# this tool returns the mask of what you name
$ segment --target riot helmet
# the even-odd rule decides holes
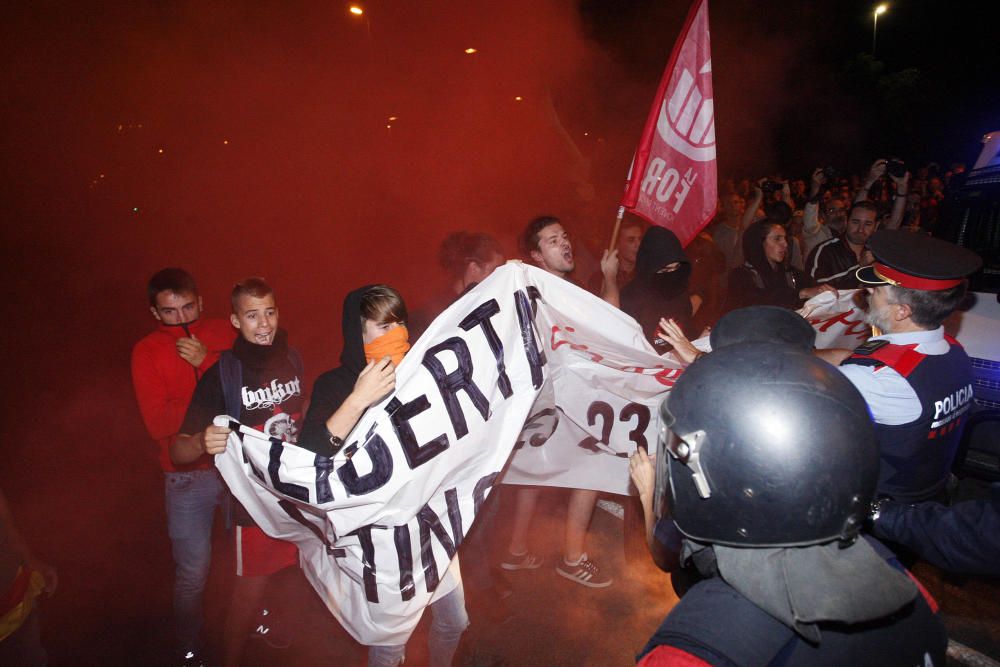
[[[657,481],[670,481],[665,500],[680,531],[694,541],[741,547],[790,547],[825,543],[839,539],[848,543],[855,538],[874,495],[879,467],[879,450],[866,403],[854,386],[835,368],[809,354],[778,343],[743,343],[728,346],[702,357],[684,372],[660,407],[661,431],[659,466],[666,464]]]

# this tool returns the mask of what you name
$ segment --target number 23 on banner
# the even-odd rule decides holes
[[[610,444],[615,425],[623,424],[623,428],[630,428],[627,433],[628,439],[638,448],[649,450],[646,434],[651,422],[651,409],[644,404],[631,402],[623,405],[616,417],[614,408],[607,402],[598,400],[591,403],[586,414],[588,426],[595,427],[600,422],[600,437],[589,436],[578,443],[579,447],[595,452],[601,451],[623,458],[628,458],[632,452],[620,451],[620,448],[613,448]],[[620,441],[620,437],[616,432],[615,436],[616,442]]]

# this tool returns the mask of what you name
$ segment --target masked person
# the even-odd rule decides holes
[[[368,408],[380,401],[395,389],[395,369],[410,347],[406,325],[407,311],[402,298],[396,290],[384,285],[370,285],[351,291],[344,300],[342,325],[343,343],[340,366],[321,375],[314,385],[309,409],[298,445],[330,458],[343,447],[345,439]],[[456,587],[442,585],[439,589],[451,591],[433,599],[430,606],[432,617],[429,640],[429,664],[435,667],[450,665],[460,639],[468,624],[463,587],[456,560],[444,576],[457,578]],[[369,646],[368,664],[373,667],[393,667],[404,661],[405,645]]]
[[[676,235],[666,228],[654,226],[649,228],[644,236],[637,252],[635,278],[621,291],[621,309],[637,320],[648,340],[657,345],[656,331],[661,318],[672,319],[690,336],[693,311],[688,285],[692,267]]]
[[[685,371],[659,409],[663,427],[654,488],[642,483],[640,495],[653,494],[660,521],[672,521],[681,535],[680,562],[703,577],[686,592],[639,655],[639,665],[754,665],[771,664],[944,665],[947,637],[935,605],[885,547],[872,538],[858,537],[874,493],[878,474],[878,450],[864,398],[835,369],[803,351],[772,343],[743,343],[725,347],[696,361]]]

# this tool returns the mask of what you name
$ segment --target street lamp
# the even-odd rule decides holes
[[[888,8],[886,4],[880,4],[874,9],[873,16],[873,41],[872,54],[874,59],[876,51],[877,25],[878,17],[885,12]]]

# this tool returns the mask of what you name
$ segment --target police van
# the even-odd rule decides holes
[[[946,324],[946,330],[962,343],[973,362],[976,411],[968,420],[956,466],[964,473],[990,480],[1000,480],[1000,130],[985,135],[979,157],[961,185],[945,205],[936,235],[977,252],[983,259],[983,269],[970,277],[970,288],[973,293],[968,308],[954,314]]]

